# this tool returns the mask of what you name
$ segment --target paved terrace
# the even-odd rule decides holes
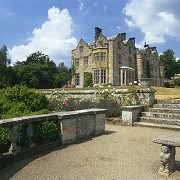
[[[12,179],[15,180],[165,180],[165,178],[157,174],[160,164],[160,145],[153,143],[151,140],[161,135],[170,135],[179,136],[180,134],[178,131],[159,129],[154,129],[142,127],[129,127],[114,125],[106,125],[106,131],[104,135],[93,138],[86,141],[82,142],[62,148],[54,150],[41,156],[36,157],[23,160],[0,171],[0,180]],[[176,163],[178,166],[178,171],[172,174],[168,179],[175,180],[180,180],[180,148],[176,148]]]

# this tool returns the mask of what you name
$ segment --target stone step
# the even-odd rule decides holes
[[[143,112],[141,113],[142,117],[149,117],[160,118],[164,118],[167,119],[165,118],[170,119],[179,119],[180,121],[180,114],[170,113],[166,113],[152,112]]]
[[[152,107],[157,108],[176,108],[176,109],[180,108],[180,104],[154,104],[154,106]]]
[[[167,129],[180,131],[180,126],[175,125],[163,124],[152,123],[144,122],[135,122],[134,121],[133,126],[137,126],[148,127],[153,128],[151,127],[156,128]]]
[[[140,122],[144,122],[153,123],[160,124],[175,125],[180,126],[180,119],[169,119],[171,118],[167,119],[163,118],[147,117],[140,117]]]
[[[168,100],[157,100],[157,103],[164,104],[180,104],[180,99],[172,99]]]
[[[180,115],[180,109],[176,109],[172,108],[168,109],[170,108],[149,108],[149,112],[155,112],[168,113],[173,113],[178,114],[179,113]]]

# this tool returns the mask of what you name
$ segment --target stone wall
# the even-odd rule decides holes
[[[26,152],[34,151],[34,153],[41,151],[45,151],[44,147],[46,147],[44,144],[40,145],[36,145],[32,140],[33,133],[32,124],[33,122],[51,120],[57,120],[60,126],[59,138],[56,143],[58,146],[76,142],[77,140],[90,137],[89,136],[102,134],[105,130],[105,115],[106,109],[98,109],[94,108],[92,109],[88,109],[75,111],[61,112],[54,113],[50,114],[41,115],[37,115],[22,117],[14,118],[10,119],[0,120],[0,129],[6,127],[10,128],[9,136],[9,140],[11,144],[10,149],[9,147],[9,152],[0,153],[0,167],[4,167],[3,164],[6,165],[10,162],[17,159],[22,154]],[[21,124],[27,124],[28,126],[27,131],[27,135],[30,141],[30,147],[25,149],[21,150],[21,148],[17,146],[17,142],[18,134],[17,127]],[[49,147],[54,142],[49,142]],[[0,138],[0,144],[3,142]]]

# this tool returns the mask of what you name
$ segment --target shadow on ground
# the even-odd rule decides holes
[[[13,161],[6,164],[7,164],[3,169],[1,164],[0,175],[0,180],[8,180],[13,177],[16,173],[25,167],[30,163],[36,159],[53,152],[54,151],[61,150],[66,148],[70,145],[74,145],[73,144],[61,145],[58,143],[54,145],[54,147],[51,146],[48,150],[40,152],[37,153],[35,149],[33,152],[28,151],[30,152],[24,153],[24,154],[17,157],[10,161]],[[93,140],[93,138],[105,135],[109,135],[113,133],[115,133],[115,131],[113,131],[105,130],[104,134],[86,137],[85,137],[82,139],[77,140],[74,144],[78,144],[85,143],[85,142]],[[47,143],[46,146],[41,148],[43,149],[42,150],[46,149],[45,147],[47,147],[48,145]],[[43,146],[45,145],[41,145]]]

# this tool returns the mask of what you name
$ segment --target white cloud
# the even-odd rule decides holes
[[[40,51],[45,54],[47,55],[57,64],[63,61],[66,65],[70,66],[71,62],[71,51],[77,44],[77,40],[73,37],[72,36],[72,20],[67,9],[63,9],[61,12],[59,8],[53,7],[48,10],[48,19],[44,22],[40,28],[35,28],[32,33],[31,37],[28,38],[29,43],[26,45],[14,46],[11,50],[10,48],[9,53],[13,62],[18,61],[16,60],[22,61],[26,60],[26,57],[35,52]]]
[[[119,31],[121,29],[120,26],[116,26],[116,27]]]
[[[124,19],[130,29],[135,28],[139,28],[144,35],[144,40],[143,38],[142,42],[153,43],[162,43],[166,41],[169,37],[172,37],[179,40],[180,38],[180,33],[179,29],[180,25],[180,12],[177,7],[180,7],[180,1],[178,0],[165,0],[167,1],[161,0],[144,0],[143,3],[139,0],[133,0],[126,4],[126,6],[123,10],[124,14],[128,17]]]
[[[81,11],[83,11],[84,6],[84,2],[83,4],[82,0],[78,0],[80,4],[79,9]]]

